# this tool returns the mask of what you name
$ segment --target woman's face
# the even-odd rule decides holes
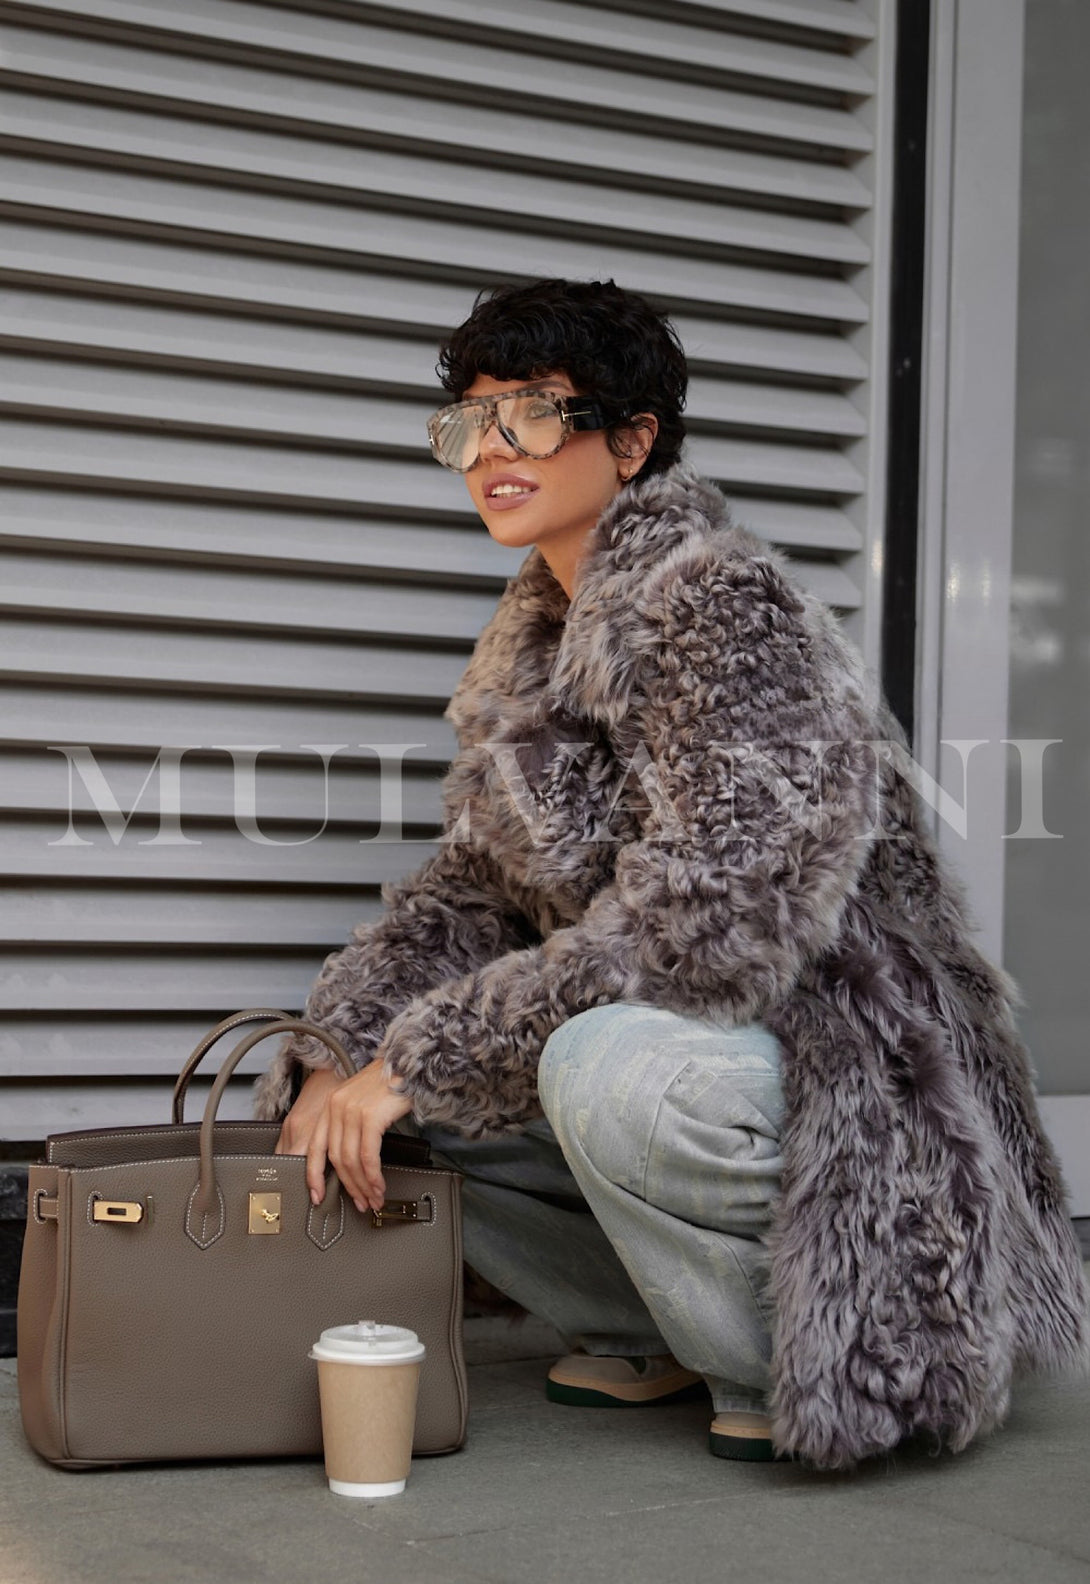
[[[521,455],[492,424],[481,440],[479,464],[464,476],[471,498],[492,538],[508,547],[538,546],[553,569],[575,567],[582,544],[605,507],[625,484],[625,474],[635,474],[640,459],[638,451],[629,460],[616,457],[610,450],[605,431],[573,432],[558,452],[542,460]],[[536,380],[517,379],[504,381],[480,374],[464,393],[465,397],[487,396],[532,388],[568,396],[579,394],[565,374],[555,373]]]

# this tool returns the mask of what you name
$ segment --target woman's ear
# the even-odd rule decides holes
[[[658,419],[653,413],[639,413],[629,419],[626,424],[615,431],[615,447],[618,457],[618,472],[621,482],[627,482],[636,476],[642,467],[654,443],[658,430]]]

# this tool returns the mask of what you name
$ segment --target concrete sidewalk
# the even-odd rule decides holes
[[[462,1453],[416,1461],[405,1495],[374,1503],[330,1496],[319,1461],[157,1467],[71,1473],[54,1470],[28,1451],[19,1424],[14,1360],[0,1360],[0,1581],[4,1584],[272,1584],[343,1580],[380,1584],[661,1584],[742,1580],[747,1584],[912,1584],[941,1579],[956,1584],[1087,1584],[1090,1578],[1087,1472],[1090,1467],[1090,1383],[1032,1382],[1019,1387],[1006,1428],[956,1457],[913,1450],[846,1475],[819,1475],[792,1464],[743,1464],[714,1459],[705,1449],[710,1410],[700,1403],[626,1411],[569,1409],[546,1402],[542,1381],[558,1341],[543,1324],[479,1319],[466,1322],[471,1388],[470,1440]]]

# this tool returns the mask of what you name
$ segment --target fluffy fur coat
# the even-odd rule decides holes
[[[770,1244],[774,1320],[771,1405],[774,1445],[824,1468],[843,1468],[923,1430],[956,1450],[1003,1419],[1017,1372],[1087,1364],[1084,1279],[1056,1161],[1040,1127],[1026,1055],[1014,1028],[1011,983],[974,947],[958,893],[943,870],[913,794],[874,742],[900,739],[887,711],[868,702],[859,658],[822,605],[799,589],[782,558],[732,524],[721,493],[683,467],[625,488],[594,529],[571,604],[536,549],[507,586],[447,710],[461,744],[446,780],[442,850],[405,882],[385,888],[386,913],[325,960],[305,1014],[338,1034],[361,1063],[380,1056],[412,1096],[417,1117],[476,1134],[515,1127],[539,1112],[535,1068],[548,1034],[584,1008],[619,1000],[768,1023],[785,1047],[784,1177]],[[324,1065],[324,1049],[289,1040],[258,1087],[258,1115],[283,1116],[296,1064]]]

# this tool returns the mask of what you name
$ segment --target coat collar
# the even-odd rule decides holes
[[[559,622],[578,618],[585,607],[594,607],[616,578],[651,571],[668,553],[687,540],[732,528],[728,504],[720,490],[702,477],[688,464],[680,463],[666,473],[642,480],[638,477],[613,497],[588,537],[581,560],[579,581],[571,603],[555,578],[540,551],[535,548],[525,560],[515,580],[525,598]]]
[[[733,525],[723,494],[684,463],[668,472],[629,484],[610,502],[588,538],[580,564],[579,581],[571,602],[536,546],[526,558],[478,640],[474,653],[445,713],[463,740],[487,738],[528,706],[544,707],[587,714],[609,726],[626,713],[645,626],[639,619],[640,596],[654,581],[654,574],[711,537],[734,539],[739,550],[756,543]]]

